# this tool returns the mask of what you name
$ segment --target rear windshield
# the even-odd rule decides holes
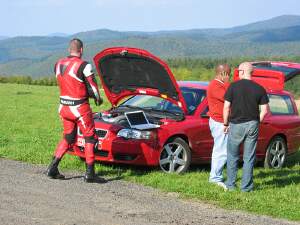
[[[277,66],[269,64],[258,64],[253,66],[256,68],[258,68],[260,69],[276,71],[283,72],[285,76],[285,80],[290,80],[288,79],[292,77],[290,76],[293,76],[297,74],[300,74],[300,70],[295,68],[291,68],[283,66]]]

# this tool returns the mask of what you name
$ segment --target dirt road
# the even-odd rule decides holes
[[[80,225],[99,224],[108,225],[127,224],[138,225],[151,224],[155,225],[166,224],[170,225],[179,224],[216,224],[220,225],[225,224],[254,224],[267,225],[298,224],[289,221],[273,219],[268,217],[251,215],[243,212],[232,211],[220,209],[212,205],[178,199],[176,196],[162,193],[154,189],[138,185],[123,181],[113,179],[104,184],[95,183],[91,184],[84,183],[82,177],[74,172],[66,173],[68,180],[54,180],[48,179],[43,173],[45,166],[35,166],[24,163],[2,159],[0,158],[0,225],[28,224],[63,225]]]

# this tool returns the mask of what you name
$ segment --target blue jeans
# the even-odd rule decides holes
[[[241,143],[244,143],[243,158],[243,172],[241,186],[241,190],[247,192],[253,190],[253,169],[256,157],[256,150],[258,134],[258,125],[259,125],[258,121],[251,121],[237,124],[230,123],[228,139],[227,152],[227,180],[226,185],[228,189],[234,189],[236,185],[236,179],[238,170],[239,152],[239,147]]]
[[[224,128],[223,123],[218,122],[210,118],[209,121],[209,126],[214,140],[214,144],[212,152],[211,163],[211,170],[209,180],[211,182],[223,182],[223,177],[222,172],[227,160],[227,140],[228,135],[224,133]]]

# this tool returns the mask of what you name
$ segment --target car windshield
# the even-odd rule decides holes
[[[176,112],[182,113],[182,110],[176,105],[162,98],[153,96],[143,95],[137,95],[135,96],[130,98],[120,105],[121,106],[127,106],[141,108],[157,110],[165,111]],[[192,88],[186,87],[182,87],[180,88],[184,98],[187,105],[188,111],[189,114],[193,114],[196,109],[206,96],[206,91],[202,89]]]

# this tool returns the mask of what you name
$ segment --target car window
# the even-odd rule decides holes
[[[271,113],[277,115],[291,115],[295,114],[295,113],[292,102],[289,96],[285,95],[281,95],[269,94],[269,101],[270,99],[269,105]]]
[[[184,98],[187,105],[188,111],[191,113],[193,113],[206,96],[206,91],[201,89],[191,88],[186,87],[182,87],[181,90]]]

